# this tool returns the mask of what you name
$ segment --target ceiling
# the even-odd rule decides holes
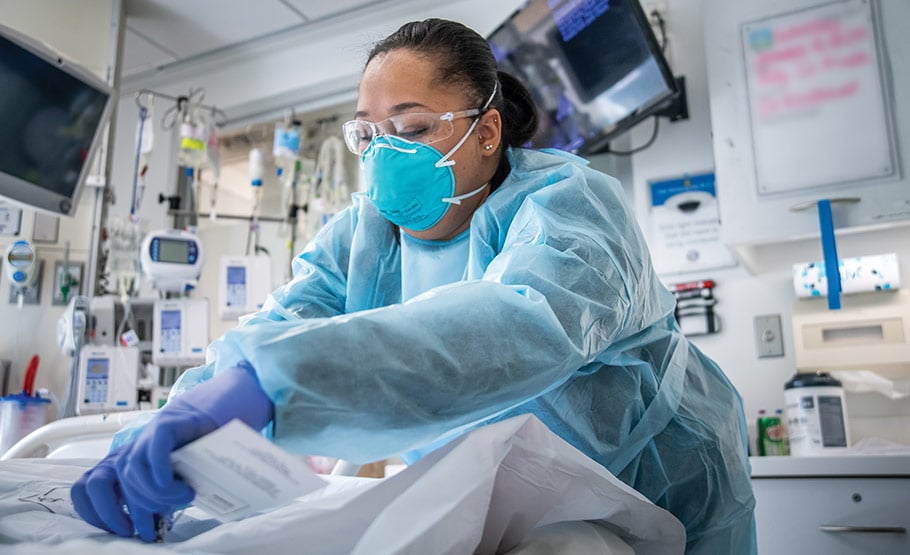
[[[382,0],[125,0],[127,18],[123,58],[123,75],[128,76],[206,54],[292,28],[309,25],[322,20],[351,14],[359,9],[389,1]]]

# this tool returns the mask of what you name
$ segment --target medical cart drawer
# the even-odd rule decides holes
[[[910,478],[826,478],[754,478],[752,483],[756,500],[756,522],[759,554],[791,554],[822,553],[829,555],[867,553],[881,555],[910,553]]]

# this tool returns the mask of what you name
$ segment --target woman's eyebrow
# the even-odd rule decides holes
[[[411,110],[415,108],[420,108],[430,110],[428,106],[425,105],[418,102],[406,102],[395,105],[391,108],[391,113],[395,114],[400,113]]]
[[[392,115],[405,112],[415,108],[419,108],[431,111],[429,107],[419,102],[406,102],[397,104],[391,108],[390,112]],[[354,115],[355,119],[365,118],[370,114],[365,111],[357,111]]]

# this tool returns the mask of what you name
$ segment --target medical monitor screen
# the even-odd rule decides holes
[[[85,70],[69,63],[41,45],[0,25],[0,196],[33,207],[57,214],[71,215],[87,172],[100,129],[106,116],[111,93],[105,84]]]
[[[177,240],[159,239],[158,261],[168,263],[185,264],[189,264],[189,241]]]
[[[582,154],[596,152],[618,135],[665,106],[677,93],[676,84],[638,0],[529,0],[492,34],[488,40],[501,69],[519,78],[528,88],[537,104],[540,121],[537,133],[529,146],[557,148]]]

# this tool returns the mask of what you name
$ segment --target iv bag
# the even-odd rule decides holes
[[[188,113],[179,127],[180,139],[178,154],[178,158],[180,165],[193,168],[203,167],[207,161],[207,151],[208,127],[203,119]]]
[[[257,148],[252,148],[249,153],[249,172],[251,184],[255,187],[259,187],[263,185],[264,169],[264,158],[261,150]]]
[[[299,127],[292,125],[286,128],[282,126],[276,126],[274,132],[273,151],[273,155],[277,161],[282,160],[287,160],[291,162],[286,166],[291,167],[293,163],[298,157],[300,148],[301,136]],[[285,164],[278,164],[283,166]]]
[[[220,139],[213,125],[209,130],[207,148],[207,163],[214,177],[216,184],[220,177],[221,161],[221,154]]]
[[[152,151],[154,144],[154,116],[151,108],[146,108],[146,113],[144,119],[140,118],[137,124],[135,144],[137,144],[138,151],[142,155],[149,155]]]

